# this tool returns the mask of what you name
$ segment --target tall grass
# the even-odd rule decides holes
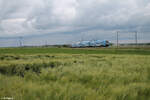
[[[0,57],[1,58],[0,63],[0,98],[5,97],[12,97],[16,100],[150,100],[150,55],[121,55],[107,54],[109,55],[101,54],[42,54],[2,54]]]

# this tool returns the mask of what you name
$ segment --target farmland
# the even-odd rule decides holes
[[[17,100],[150,100],[150,48],[117,48],[100,48],[85,48],[81,49],[75,48],[46,48],[36,47],[34,48],[0,48],[0,98],[7,97],[11,97]]]

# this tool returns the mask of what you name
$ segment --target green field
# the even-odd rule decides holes
[[[36,47],[34,48],[0,48],[0,99],[4,97],[11,97],[15,100],[150,100],[150,48],[117,48],[81,48],[47,48]]]
[[[146,48],[147,47],[141,48],[117,48],[119,49],[115,48],[49,48],[36,47],[32,48],[0,48],[0,54],[131,54],[138,55],[136,54],[141,55],[150,55],[150,47]]]

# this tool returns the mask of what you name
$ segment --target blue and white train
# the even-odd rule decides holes
[[[71,47],[77,48],[76,47],[78,48],[79,47],[106,47],[110,46],[110,42],[106,40],[103,41],[99,40],[94,40],[92,41],[83,41],[72,44]]]

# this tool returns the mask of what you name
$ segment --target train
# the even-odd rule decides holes
[[[102,40],[104,41],[98,40],[93,40],[91,41],[83,41],[72,44],[71,47],[75,48],[88,47],[106,47],[110,46],[110,42],[107,40]]]

